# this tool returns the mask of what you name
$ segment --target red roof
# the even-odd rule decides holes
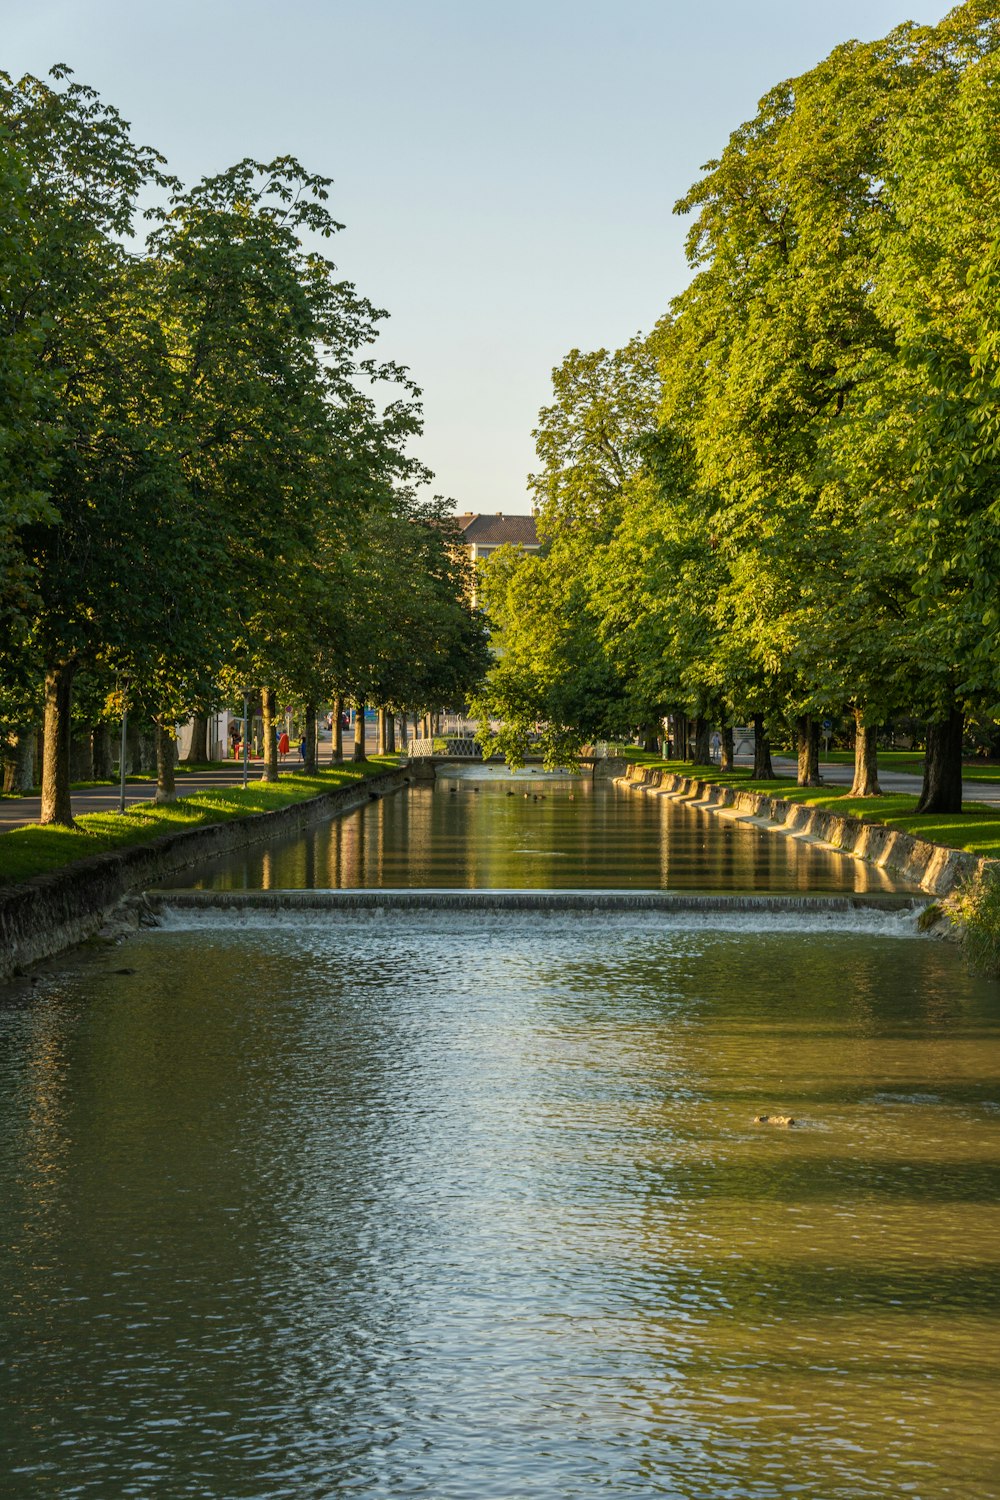
[[[539,546],[535,517],[531,515],[517,515],[466,513],[456,517],[456,522],[463,532],[466,543],[482,546],[497,546],[503,544],[517,544],[533,548]]]

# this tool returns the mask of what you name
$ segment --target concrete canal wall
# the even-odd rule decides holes
[[[818,810],[783,798],[685,777],[661,768],[644,767],[632,763],[615,783],[632,791],[668,796],[713,813],[744,821],[773,832],[819,843],[838,853],[868,861],[936,897],[946,897],[999,862],[939,845],[861,818]]]
[[[405,770],[399,768],[283,808],[166,835],[150,842],[96,855],[61,869],[0,890],[0,982],[33,963],[56,954],[95,935],[124,900],[194,865],[344,814],[376,797],[401,788],[410,778]]]

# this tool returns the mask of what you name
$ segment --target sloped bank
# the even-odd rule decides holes
[[[688,778],[660,768],[630,764],[624,775],[616,778],[616,784],[632,790],[668,795],[710,810],[723,811],[785,834],[819,841],[836,851],[868,861],[937,898],[945,898],[982,876],[986,869],[996,867],[997,861],[939,845],[878,823],[813,808],[776,796]]]
[[[273,811],[262,812],[161,836],[153,840],[85,858],[59,870],[0,889],[0,983],[31,964],[54,955],[95,935],[126,899],[195,864],[345,814],[372,798],[401,788],[412,776],[402,767],[349,784]]]

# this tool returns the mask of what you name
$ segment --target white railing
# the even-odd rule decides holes
[[[474,738],[448,735],[431,738],[418,738],[410,740],[407,749],[410,758],[424,758],[434,756],[445,757],[482,759],[481,747]]]

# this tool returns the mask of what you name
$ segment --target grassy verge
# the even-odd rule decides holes
[[[966,851],[979,856],[1000,857],[1000,809],[969,802],[962,814],[915,814],[916,796],[898,793],[864,800],[822,788],[798,788],[793,779],[753,781],[748,769],[740,768],[724,773],[717,767],[705,767],[677,761],[665,762],[650,753],[630,750],[624,753],[638,764],[658,767],[683,776],[714,784],[728,785],[777,797],[833,813],[867,819],[947,847]]]
[[[53,870],[98,853],[150,841],[163,835],[234,819],[253,813],[276,810],[352,783],[396,766],[398,756],[374,757],[360,766],[351,763],[326,769],[311,777],[295,774],[283,775],[278,783],[252,782],[245,790],[240,786],[204,790],[162,807],[150,802],[131,804],[123,815],[113,811],[80,815],[76,829],[31,825],[0,834],[0,883],[13,883]]]

